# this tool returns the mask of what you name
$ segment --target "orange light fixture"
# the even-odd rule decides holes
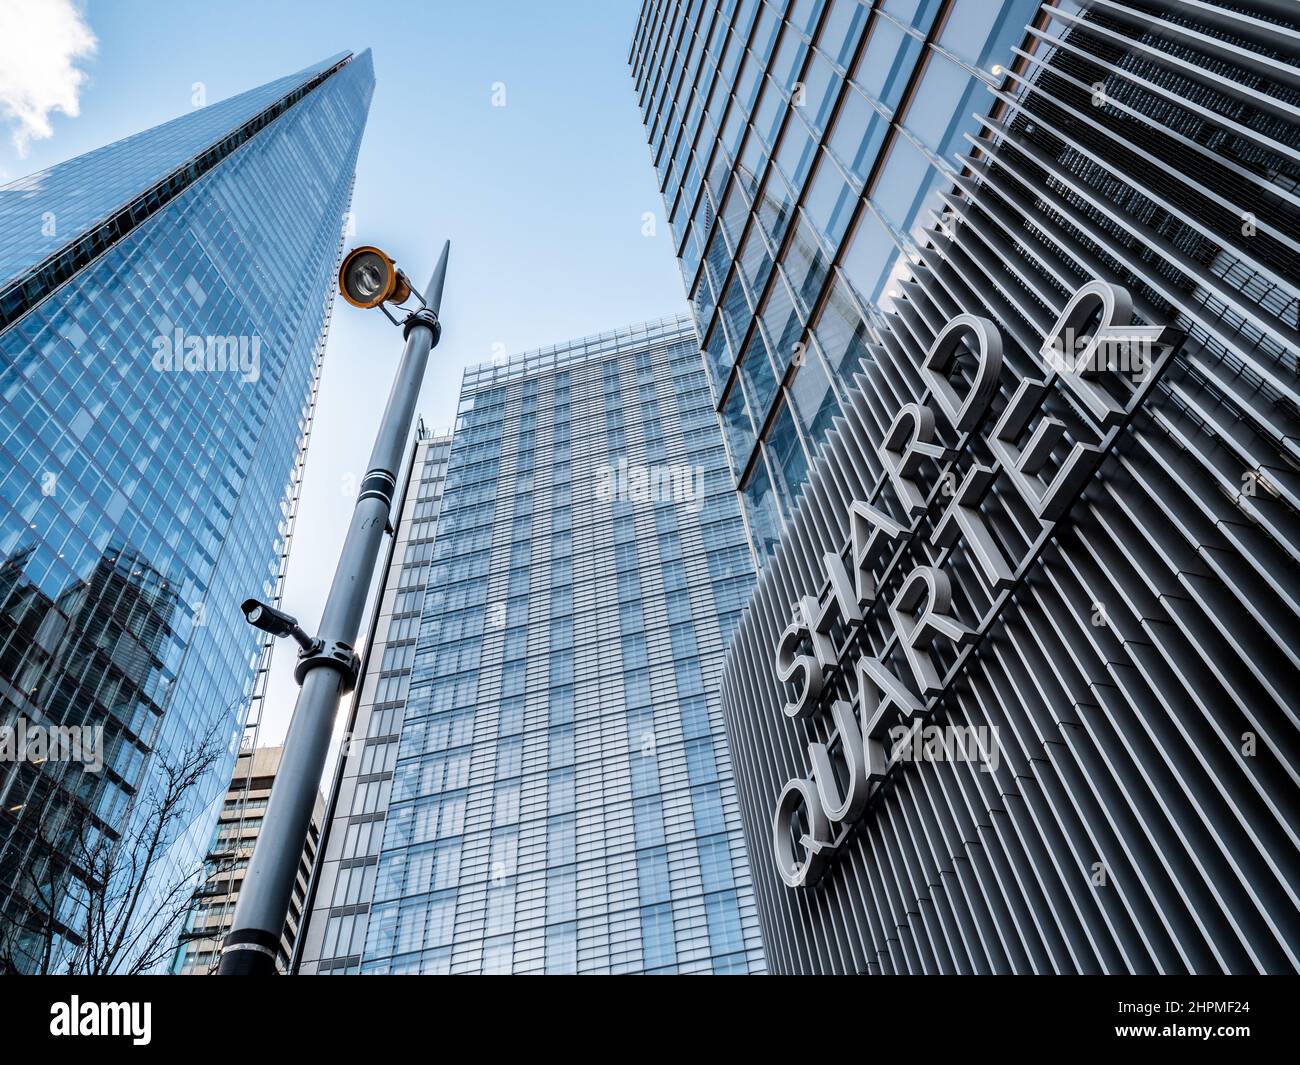
[[[391,257],[375,246],[361,246],[349,252],[343,259],[339,273],[339,290],[346,301],[356,307],[364,309],[374,308],[386,302],[398,304],[403,303],[411,294],[410,282]]]

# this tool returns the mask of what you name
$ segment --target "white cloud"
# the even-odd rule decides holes
[[[98,44],[79,7],[71,0],[0,0],[0,118],[13,126],[12,139],[19,156],[25,158],[30,140],[49,138],[54,133],[49,118],[55,110],[75,118],[79,112],[79,94],[87,75],[76,66],[78,61],[94,55]]]

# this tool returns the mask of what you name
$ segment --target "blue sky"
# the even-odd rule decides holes
[[[211,103],[344,50],[373,49],[377,83],[358,168],[354,205],[358,242],[388,248],[422,288],[444,237],[454,242],[443,311],[444,333],[419,406],[430,427],[451,426],[463,366],[686,309],[626,60],[640,0],[475,0],[469,3],[392,0],[377,5],[333,0],[232,0],[214,5],[155,0],[89,0],[84,17],[99,42],[95,56],[79,64],[86,71],[77,118],[53,113],[53,137],[33,141],[22,159],[7,135],[0,142],[0,177],[8,181],[189,111],[195,82],[202,82]],[[402,342],[379,314],[356,311],[337,301],[284,605],[314,627],[351,510],[343,478],[360,479]],[[263,740],[281,737],[295,693],[289,647],[277,654]],[[492,107],[493,84],[505,83],[506,107]],[[647,211],[657,219],[655,236],[642,235]]]

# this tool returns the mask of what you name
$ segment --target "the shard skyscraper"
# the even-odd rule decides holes
[[[372,60],[368,52],[338,56],[0,188],[0,722],[10,747],[0,766],[0,970],[64,968],[70,951],[82,968],[127,967],[176,944],[168,923],[193,889],[184,875],[198,866],[265,664],[264,637],[245,624],[237,608],[245,596],[278,597],[313,410],[355,165],[373,88]],[[87,939],[82,907],[92,897],[137,925],[117,954]],[[145,898],[130,907],[107,876],[138,865],[137,849],[158,835]],[[84,739],[82,758],[70,758],[59,737]]]

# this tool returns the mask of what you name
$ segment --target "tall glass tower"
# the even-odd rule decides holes
[[[953,186],[990,94],[1039,5],[1035,0],[645,0],[629,59],[733,469],[760,564],[775,548],[831,424],[846,410],[860,361],[882,337],[883,314],[892,309],[923,242],[921,235],[946,208],[942,194]]]
[[[167,769],[211,748],[213,754],[174,812],[149,883],[163,891],[203,853],[267,654],[261,637],[244,623],[237,606],[247,596],[277,597],[312,416],[354,166],[373,88],[369,52],[340,56],[0,188],[0,725],[27,729],[75,726],[101,730],[104,768],[20,756],[0,766],[0,966],[24,970],[49,965],[44,945],[77,949],[88,868],[102,871],[155,814]],[[164,908],[143,906],[136,913],[161,922]],[[128,938],[140,943],[158,932],[157,925]]]
[[[466,371],[395,764],[374,778],[373,802],[387,804],[384,831],[369,857],[348,861],[375,866],[367,926],[342,960],[338,938],[326,944],[333,966],[368,973],[633,973],[757,972],[764,964],[719,704],[721,658],[753,581],[753,568],[693,329],[685,319],[637,325]],[[334,915],[343,921],[359,900],[345,900]]]

